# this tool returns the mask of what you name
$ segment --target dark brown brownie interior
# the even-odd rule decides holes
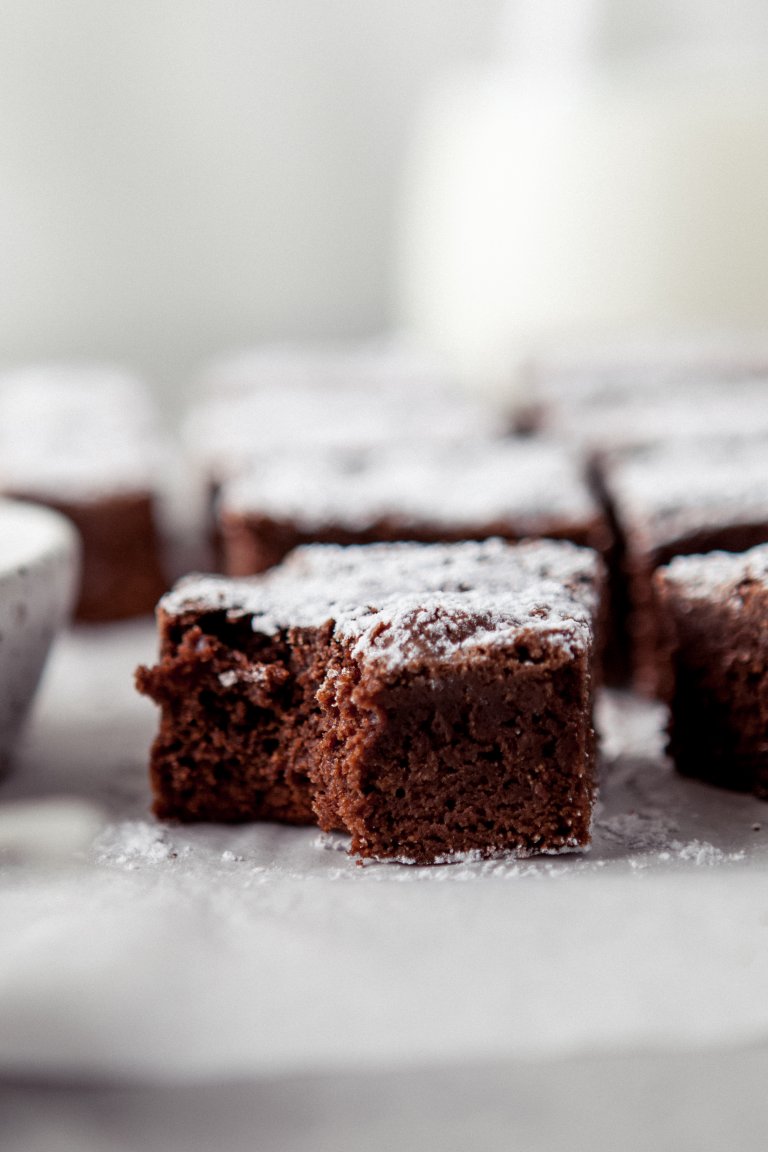
[[[739,590],[739,602],[697,603],[693,611],[686,597],[666,585],[661,574],[656,583],[666,642],[671,652],[673,680],[665,680],[670,703],[669,751],[681,773],[734,789],[749,791],[768,799],[768,630],[765,625],[768,612],[768,593],[758,582],[744,581]]]
[[[497,541],[432,548],[406,544],[354,549],[313,547],[295,555],[278,571],[240,583],[221,577],[193,577],[164,598],[158,615],[162,648],[157,666],[138,670],[138,688],[161,705],[160,730],[152,751],[151,771],[157,815],[186,820],[320,822],[322,828],[348,830],[358,856],[405,859],[425,863],[460,854],[533,853],[588,845],[594,786],[594,736],[592,725],[594,626],[599,604],[602,569],[595,555],[567,544],[536,542],[513,546]]]
[[[625,556],[625,571],[631,604],[629,616],[629,636],[633,658],[633,686],[645,695],[665,696],[667,689],[664,681],[665,671],[661,650],[662,623],[654,589],[653,573],[660,567],[669,563],[674,557],[704,554],[714,551],[743,552],[768,540],[768,522],[748,525],[722,525],[680,537],[668,544],[648,552],[630,546]]]
[[[420,862],[470,850],[555,850],[588,842],[593,782],[593,737],[590,723],[591,689],[585,658],[566,660],[533,636],[510,652],[459,661],[455,667],[408,669],[388,678],[362,669],[326,629],[294,629],[269,639],[253,632],[247,620],[229,621],[225,613],[212,613],[168,626],[159,665],[138,672],[138,687],[162,706],[162,721],[152,754],[152,780],[158,817],[233,822],[268,819],[346,829],[353,835],[353,850],[362,856],[400,856]]]
[[[584,661],[563,660],[538,641],[521,640],[515,650],[460,661],[436,675],[431,667],[403,670],[392,681],[364,675],[347,660],[319,695],[333,720],[324,744],[316,807],[321,825],[328,829],[342,825],[352,834],[352,850],[362,856],[400,856],[420,863],[462,852],[490,853],[502,849],[526,853],[588,843],[593,786],[589,680]]]
[[[138,688],[162,707],[160,732],[153,746],[151,771],[157,816],[236,822],[266,818],[300,824],[314,822],[307,771],[316,739],[317,704],[314,698],[324,669],[329,630],[305,629],[268,638],[253,632],[248,619],[230,621],[223,611],[167,624],[159,664],[153,668],[141,668],[137,675]]]

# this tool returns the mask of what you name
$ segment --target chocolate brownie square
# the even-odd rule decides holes
[[[542,541],[514,545],[494,540],[447,545],[389,544],[350,547],[312,545],[294,552],[281,566],[248,581],[200,576],[183,582],[159,604],[160,662],[138,672],[138,688],[161,705],[161,724],[150,762],[156,814],[186,820],[280,820],[348,831],[357,855],[429,863],[465,854],[556,852],[587,846],[595,785],[592,716],[594,632],[599,606],[602,567],[596,553],[564,542]]]
[[[715,551],[741,552],[768,540],[768,444],[763,441],[714,440],[695,444],[663,444],[631,452],[614,454],[601,461],[602,481],[617,531],[628,604],[627,632],[632,655],[633,678],[636,688],[645,694],[659,693],[659,622],[652,578],[654,570],[677,556]]]
[[[79,620],[106,621],[151,612],[167,585],[157,515],[156,466],[160,456],[151,407],[141,384],[127,373],[108,365],[34,365],[0,377],[0,492],[44,504],[66,515],[79,531],[82,542],[81,588],[76,613]]]
[[[681,773],[735,789],[751,791],[768,800],[768,549],[765,544],[742,554],[715,553],[677,558],[656,572],[654,583],[664,643],[660,681],[670,706],[669,751]]]
[[[611,539],[606,517],[588,487],[580,461],[567,448],[554,443],[502,440],[450,446],[424,444],[418,449],[382,449],[361,454],[284,455],[223,487],[219,504],[219,518],[227,573],[238,576],[255,574],[279,562],[295,546],[315,542],[350,544],[392,541],[453,542],[465,539],[544,537],[565,539],[606,553]]]

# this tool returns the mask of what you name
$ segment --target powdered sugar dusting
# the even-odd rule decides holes
[[[740,554],[717,551],[705,555],[677,557],[668,565],[660,569],[661,577],[667,585],[694,598],[705,598],[717,596],[719,600],[731,597],[738,598],[739,586],[746,582],[756,582],[768,588],[768,545],[760,545],[744,553]]]
[[[0,485],[5,491],[51,498],[85,500],[115,493],[143,491],[155,485],[162,453],[153,425],[153,411],[142,383],[123,370],[109,365],[88,364],[78,365],[34,365],[0,377]]]
[[[111,863],[132,870],[141,866],[156,865],[166,862],[175,855],[168,841],[167,830],[161,825],[138,820],[109,825],[95,843],[96,857],[102,863]]]
[[[185,422],[184,436],[188,449],[210,475],[219,480],[234,476],[279,454],[309,451],[366,451],[387,444],[459,443],[476,437],[485,440],[503,434],[504,422],[495,406],[443,387],[390,384],[387,388],[303,386],[297,382],[281,387],[236,390],[223,397],[212,397],[196,407]]]
[[[255,664],[235,669],[228,669],[218,674],[218,680],[223,688],[232,688],[239,683],[245,683],[259,686],[268,682],[269,675],[262,665]]]
[[[698,357],[684,353],[681,357],[635,358],[607,358],[603,364],[572,366],[570,370],[533,372],[545,428],[590,448],[626,448],[662,442],[688,443],[726,436],[745,442],[757,435],[768,435],[768,405],[765,398],[768,385],[767,348],[756,357],[745,355]]]
[[[589,492],[580,462],[570,450],[554,442],[502,440],[447,447],[438,444],[382,449],[364,454],[287,454],[240,477],[224,488],[219,506],[224,517],[258,515],[291,521],[307,532],[333,524],[352,530],[364,530],[384,519],[411,527],[425,524],[447,526],[472,533],[486,525],[507,521],[517,533],[539,534],[563,522],[581,526],[599,514],[595,500]]]
[[[768,345],[764,337],[745,334],[716,333],[709,337],[682,334],[678,337],[642,336],[631,339],[565,342],[543,349],[530,364],[529,375],[536,396],[546,401],[570,404],[591,402],[603,404],[614,396],[651,395],[656,399],[673,389],[688,393],[701,390],[702,385],[721,388],[725,383],[768,377]]]
[[[634,540],[650,548],[674,541],[678,538],[698,531],[736,524],[757,523],[768,520],[768,444],[760,440],[736,446],[729,440],[687,446],[661,445],[614,459],[607,468],[607,483],[620,520],[632,531]]]
[[[708,868],[741,863],[748,858],[745,850],[727,850],[699,838],[686,840],[674,835],[676,824],[657,813],[622,812],[599,821],[597,843],[590,852],[576,846],[566,846],[558,851],[545,854],[504,852],[485,856],[477,852],[457,853],[438,858],[431,865],[420,865],[407,858],[350,862],[348,869],[337,869],[330,874],[333,879],[356,877],[374,880],[468,882],[488,879],[511,880],[571,877],[585,870],[593,871],[622,861],[633,873],[663,866],[681,865]],[[317,835],[312,843],[316,850],[346,855],[349,851],[349,838],[338,833]]]
[[[663,851],[658,855],[661,862],[669,859],[683,861],[689,861],[699,866],[711,867],[725,863],[731,863],[743,861],[746,857],[745,851],[726,852],[709,843],[696,840],[685,843],[678,840],[671,840],[668,851]]]
[[[590,646],[599,595],[600,563],[594,552],[564,542],[532,541],[517,545],[492,540],[448,545],[392,544],[343,548],[331,545],[315,545],[299,549],[278,568],[247,581],[203,576],[182,581],[160,604],[170,616],[192,611],[224,610],[232,617],[251,616],[254,630],[268,634],[287,627],[318,627],[332,619],[336,635],[352,642],[355,651],[394,666],[424,657],[426,651],[445,657],[460,649],[508,643],[524,633],[537,636],[552,650],[583,651]]]

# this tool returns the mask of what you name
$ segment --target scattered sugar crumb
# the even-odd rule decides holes
[[[229,669],[219,673],[218,679],[221,686],[228,689],[233,687],[240,683],[261,685],[269,679],[265,667],[258,665],[254,665],[246,668]]]
[[[672,852],[676,853],[678,860],[691,861],[698,865],[710,866],[723,863],[737,862],[745,859],[745,851],[725,852],[708,842],[694,840],[686,844],[674,840],[670,845]]]
[[[109,825],[95,843],[98,861],[102,863],[111,863],[132,870],[144,865],[155,865],[175,858],[178,854],[168,842],[166,830],[160,826],[143,821],[128,821],[117,824]],[[186,848],[184,855],[190,850]]]
[[[349,850],[350,842],[349,838],[335,833],[319,833],[315,838],[313,842],[313,847],[323,850],[346,853]]]
[[[698,866],[710,867],[743,861],[746,857],[745,851],[726,852],[707,842],[696,840],[685,842],[678,840],[670,840],[667,850],[642,856],[633,856],[628,859],[629,866],[635,871],[647,869],[660,862],[665,863],[677,862],[692,863]]]

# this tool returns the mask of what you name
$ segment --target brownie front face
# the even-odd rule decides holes
[[[656,572],[655,585],[661,618],[667,674],[664,680],[670,707],[669,751],[681,773],[768,798],[768,547],[761,546],[741,555],[721,553],[680,558]]]
[[[161,657],[155,668],[138,670],[138,688],[162,706],[161,726],[152,750],[151,773],[156,815],[166,818],[228,822],[268,820],[299,824],[314,823],[308,767],[312,751],[317,706],[314,697],[322,677],[328,644],[328,629],[280,630],[269,636],[254,631],[250,617],[229,618],[225,611],[190,612],[177,618],[160,611]]]
[[[659,680],[660,620],[652,573],[675,557],[719,550],[738,553],[768,540],[768,443],[760,441],[744,445],[725,440],[686,446],[663,444],[603,459],[601,481],[618,530],[621,572],[628,603],[627,627],[635,687],[647,695],[664,694],[665,687]]]
[[[588,843],[595,784],[588,652],[564,658],[557,646],[539,638],[451,664],[408,669],[386,676],[347,665],[322,691],[320,700],[336,720],[325,739],[315,804],[323,828],[345,827],[352,835],[352,850],[363,857],[396,858],[422,863],[469,854],[480,856],[505,852],[519,855],[581,847]]]
[[[492,540],[482,544],[432,545],[314,546],[300,550],[279,568],[247,582],[205,577],[183,584],[163,600],[161,658],[156,668],[139,670],[138,687],[161,705],[161,728],[151,756],[157,814],[187,819],[311,821],[348,831],[358,855],[427,862],[464,853],[556,851],[587,845],[594,786],[594,740],[591,716],[594,625],[599,613],[602,568],[595,554],[567,543],[535,542],[515,546]]]

